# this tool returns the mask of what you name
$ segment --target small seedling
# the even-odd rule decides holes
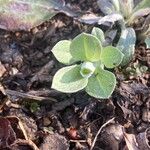
[[[123,55],[121,51],[117,48],[112,46],[103,47],[102,44],[102,40],[103,40],[99,34],[96,35],[97,31],[95,27],[92,32],[92,34],[82,33],[80,34],[71,41],[67,40],[63,40],[59,42],[53,47],[52,51],[57,60],[62,63],[71,66],[64,67],[57,71],[55,75],[54,76],[52,84],[52,88],[65,93],[73,93],[83,89],[90,95],[97,98],[106,98],[110,97],[110,96],[114,90],[116,84],[116,80],[115,75],[111,72],[104,69],[107,68],[113,68],[119,65],[123,59]]]
[[[33,113],[38,112],[36,111],[40,110],[40,107],[38,103],[34,102],[32,103],[31,103],[30,107],[30,111]]]
[[[133,66],[129,67],[126,68],[126,72],[129,74],[127,75],[136,76],[134,77],[139,76],[140,77],[148,71],[148,67],[140,64],[138,63],[134,63]]]

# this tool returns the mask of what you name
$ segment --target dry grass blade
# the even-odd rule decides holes
[[[113,122],[115,118],[113,118],[109,120],[101,126],[96,135],[92,143],[90,150],[94,150],[93,149],[97,140],[98,136],[104,127],[108,125],[108,124]]]

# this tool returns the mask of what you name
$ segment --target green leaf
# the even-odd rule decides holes
[[[92,76],[93,72],[94,74],[95,69],[95,65],[93,63],[89,62],[86,62],[82,63],[80,72],[83,77],[86,78],[90,78],[88,77]]]
[[[104,48],[101,53],[101,62],[108,68],[113,68],[119,65],[121,62],[123,58],[123,54],[122,53],[118,48],[112,46],[108,46]]]
[[[83,78],[80,73],[80,70],[81,66],[79,65],[73,65],[71,66],[65,67],[57,71],[55,75],[54,76],[52,84],[52,88],[65,93],[73,93],[83,89],[84,88],[85,88],[88,82],[88,79],[87,78]]]
[[[141,2],[137,4],[138,5],[134,8],[134,12],[138,11],[140,9],[150,8],[150,0],[142,0]]]
[[[2,28],[8,30],[28,30],[34,27],[51,18],[59,12],[63,10],[64,6],[64,0],[0,0],[0,28]]]
[[[100,41],[94,36],[90,34],[85,33],[81,33],[81,34],[74,38],[70,46],[70,51],[73,58],[77,61],[92,61],[90,62],[98,61],[100,58],[101,49],[102,49]]]
[[[72,57],[72,55],[70,53],[70,47],[71,41],[67,40],[61,40],[63,41],[59,41],[53,48],[52,51],[54,55],[58,61],[64,64],[68,64],[66,65],[74,63],[75,61]]]
[[[120,38],[118,42],[117,47],[124,55],[123,59],[121,63],[122,66],[126,66],[124,65],[128,64],[132,57],[134,53],[135,49],[136,36],[135,32],[133,28],[127,28],[123,30],[122,31]]]
[[[100,40],[102,44],[105,42],[105,38],[104,33],[100,28],[95,27],[92,29],[92,33],[91,34],[95,36]]]
[[[148,37],[145,39],[146,47],[149,48],[150,48],[150,37]]]
[[[114,90],[115,88],[116,83],[116,79],[114,74],[108,71],[100,69],[97,75],[93,76],[89,78],[88,84],[86,88],[86,92],[90,95],[96,98],[103,98],[101,99],[109,98]]]

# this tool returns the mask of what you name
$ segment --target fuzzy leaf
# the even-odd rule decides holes
[[[127,22],[128,25],[131,25],[141,17],[148,15],[150,12],[150,8],[144,8],[146,9],[141,9],[133,13]]]
[[[114,40],[117,35],[117,29],[112,29],[111,27],[111,29],[106,31],[105,34],[105,40],[104,47],[108,46],[112,44]]]
[[[105,15],[107,15],[117,11],[118,12],[120,8],[119,7],[119,1],[117,0],[98,0],[97,2],[100,9]]]
[[[149,48],[150,48],[150,37],[148,37],[145,39],[146,47]]]
[[[123,58],[123,54],[122,53],[119,49],[112,46],[108,46],[104,48],[101,53],[101,62],[108,68],[113,68],[119,65],[121,62]]]
[[[101,17],[91,13],[87,13],[89,14],[85,14],[78,18],[78,19],[80,22],[92,25],[97,23],[100,18],[101,20]]]
[[[54,55],[58,61],[64,64],[71,64],[75,62],[75,60],[73,60],[72,55],[70,53],[70,47],[71,41],[67,40],[61,40],[63,41],[59,41],[53,48],[52,51]]]
[[[117,46],[118,49],[121,50],[121,51],[124,55],[123,60],[121,64],[123,66],[127,64],[131,59],[133,55],[135,50],[135,46],[136,38],[135,32],[133,28],[127,28],[123,30],[122,31],[122,32],[119,40]]]
[[[129,18],[131,15],[133,11],[134,5],[134,1],[132,0],[119,0],[121,10],[120,8],[120,10],[125,18]]]
[[[90,34],[84,33],[82,33],[76,37],[72,40],[72,42],[70,46],[70,51],[73,58],[77,61],[89,61],[93,62],[94,61],[98,61],[100,59],[100,55],[102,47],[100,41],[94,36]]]
[[[100,69],[97,75],[93,76],[89,78],[88,84],[86,88],[86,92],[90,95],[96,98],[104,98],[102,99],[108,98],[110,97],[115,88],[116,83],[116,79],[114,74],[108,71],[101,69]]]
[[[92,35],[96,36],[101,42],[103,44],[105,42],[105,38],[104,33],[100,28],[94,27],[92,30]]]
[[[139,2],[139,5],[138,3],[134,9],[134,13],[135,12],[141,9],[150,8],[150,0],[141,0],[143,1]]]
[[[88,77],[92,76],[93,72],[94,74],[95,68],[95,67],[93,63],[89,62],[86,62],[82,63],[80,72],[83,77],[86,78],[90,78]]]
[[[22,0],[0,0],[0,28],[8,30],[28,30],[35,26],[36,26],[47,20],[48,20],[61,10],[63,9],[64,5],[64,0]]]
[[[88,79],[87,78],[83,78],[80,73],[80,70],[81,66],[79,65],[75,65],[71,66],[65,67],[57,71],[55,75],[54,76],[52,84],[52,88],[65,93],[73,93],[83,89],[84,88],[85,88],[88,82]]]
[[[124,20],[123,16],[121,14],[117,13],[112,13],[114,14],[107,15],[101,18],[98,22],[99,25],[103,24],[106,25],[110,23],[113,24],[117,21],[122,20]]]

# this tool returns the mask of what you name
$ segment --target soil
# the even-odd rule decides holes
[[[127,67],[115,69],[113,72],[117,75],[117,85],[115,91],[109,99],[96,99],[87,95],[84,91],[72,94],[64,94],[54,90],[51,87],[52,79],[56,71],[63,66],[54,57],[51,52],[52,47],[59,41],[65,39],[72,39],[81,32],[91,32],[92,26],[81,23],[63,14],[58,14],[51,20],[35,28],[28,32],[9,32],[4,30],[0,30],[0,104],[0,137],[3,144],[0,143],[0,149],[3,150],[25,150],[35,149],[46,150],[93,150],[124,150],[132,148],[136,150],[149,149],[150,143],[150,57],[150,49],[146,49],[145,45],[141,43],[137,43],[134,58]],[[66,3],[78,7],[84,11],[90,11],[94,13],[99,13],[96,3],[96,1],[87,0],[66,0]],[[144,72],[138,72],[137,69],[143,66],[147,66],[148,70]],[[137,148],[137,142],[140,146]]]

